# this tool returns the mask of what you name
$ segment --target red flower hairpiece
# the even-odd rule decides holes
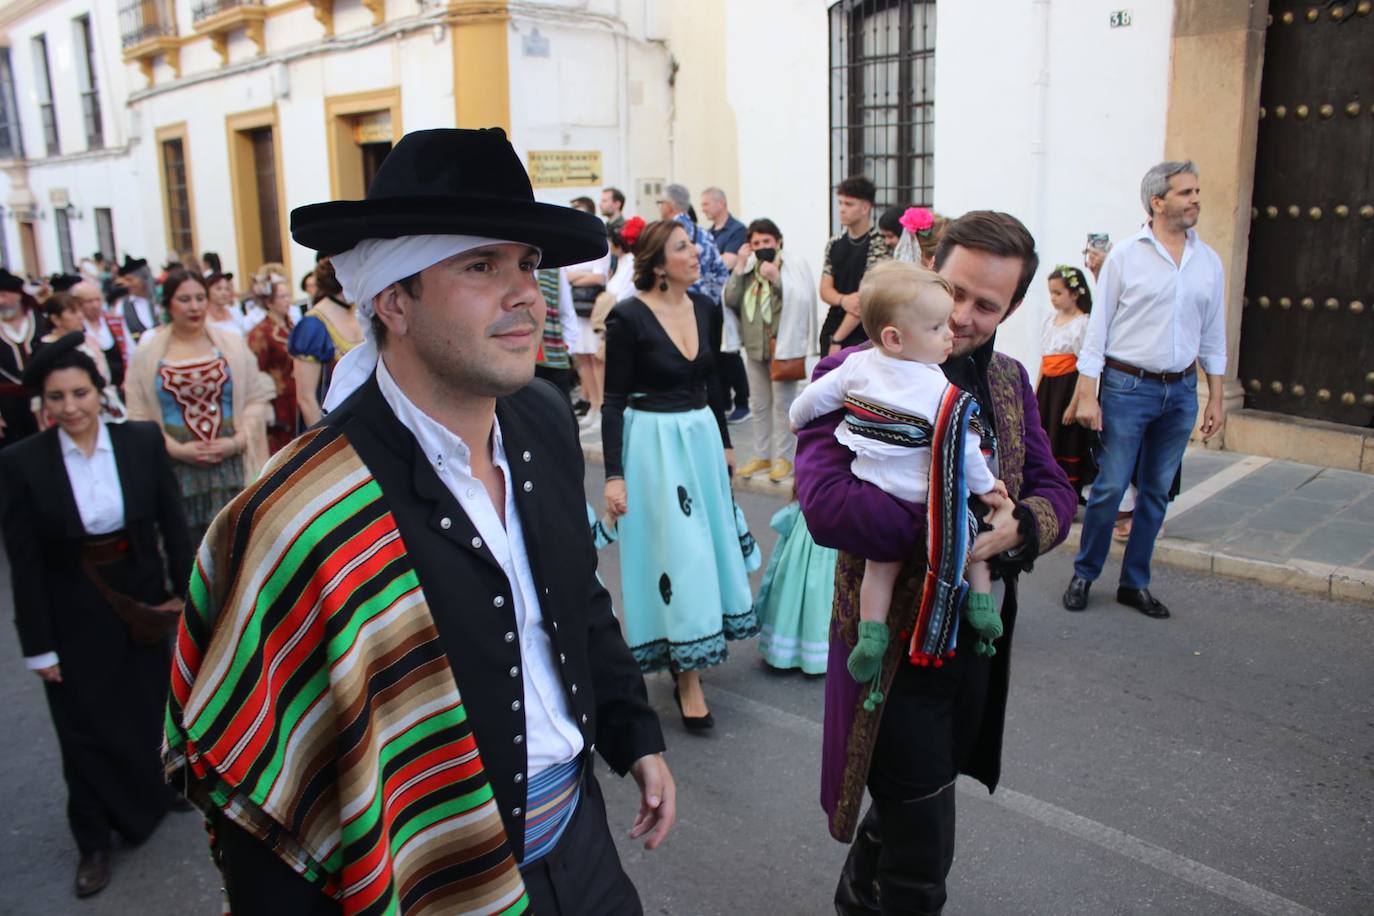
[[[934,214],[929,209],[921,207],[911,207],[906,210],[899,219],[900,225],[905,229],[915,234],[927,233],[934,225]]]
[[[638,216],[633,216],[625,222],[621,230],[621,235],[628,247],[633,248],[646,225],[645,220]]]

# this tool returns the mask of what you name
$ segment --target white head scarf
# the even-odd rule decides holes
[[[329,258],[348,302],[355,303],[356,314],[363,333],[363,342],[344,356],[335,367],[323,405],[325,412],[333,410],[373,375],[380,355],[371,328],[375,297],[393,284],[438,263],[473,249],[490,245],[517,244],[507,240],[465,235],[416,235],[392,239],[366,239],[347,251]]]

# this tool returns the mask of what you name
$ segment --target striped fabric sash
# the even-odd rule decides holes
[[[895,411],[850,395],[845,401],[845,423],[850,430],[859,435],[876,440],[913,448],[930,446],[933,430],[931,424],[923,418]]]
[[[537,359],[537,365],[557,369],[570,368],[572,364],[562,326],[559,308],[559,271],[555,269],[541,269],[536,272],[537,281],[547,307],[541,346]]]
[[[525,832],[525,854],[521,865],[527,865],[545,856],[557,845],[577,809],[580,800],[583,765],[580,757],[565,763],[549,767],[530,777],[527,789]]]
[[[967,587],[963,577],[969,548],[976,531],[977,522],[967,507],[968,494],[964,458],[964,440],[978,405],[972,395],[950,384],[943,393],[934,428],[927,506],[927,566],[920,607],[908,650],[912,664],[942,666],[944,658],[953,656],[957,643],[959,613]]]
[[[530,905],[449,663],[403,540],[376,480],[340,431],[326,426],[300,437],[272,460],[259,478],[215,518],[199,551],[176,644],[163,759],[170,779],[208,813],[219,810],[341,905],[345,914],[518,914]]]

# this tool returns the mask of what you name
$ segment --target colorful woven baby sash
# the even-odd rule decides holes
[[[524,914],[529,903],[452,670],[401,534],[377,481],[340,430],[325,426],[298,439],[271,460],[260,478],[217,516],[199,550],[176,643],[163,758],[169,778],[207,813],[221,812],[352,915]]]
[[[964,457],[964,444],[971,420],[978,410],[974,396],[950,384],[942,394],[938,411],[932,426],[931,461],[927,502],[927,566],[918,613],[909,648],[909,656],[912,664],[941,666],[944,658],[953,656],[956,645],[959,615],[967,588],[964,576],[966,561],[977,523],[968,507],[968,494]]]
[[[874,440],[905,447],[920,448],[930,445],[933,432],[931,424],[919,416],[903,413],[851,395],[845,398],[845,412],[844,421],[848,429],[854,433]]]

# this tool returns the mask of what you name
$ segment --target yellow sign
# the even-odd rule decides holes
[[[536,188],[574,188],[593,187],[599,185],[602,179],[602,155],[600,151],[532,151],[528,152],[528,169],[532,185]]]

